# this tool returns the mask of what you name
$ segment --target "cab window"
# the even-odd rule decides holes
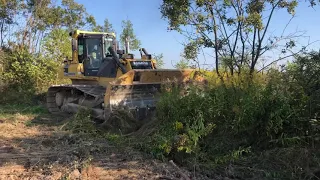
[[[90,63],[90,67],[93,68],[99,68],[102,62],[103,57],[102,52],[102,44],[100,39],[87,39],[87,40],[88,56]]]
[[[112,48],[113,44],[113,39],[109,38],[106,38],[105,41],[105,47],[106,57],[110,56],[108,57],[112,56],[111,53],[111,51],[110,53],[108,48],[111,46]]]
[[[82,63],[84,59],[84,40],[83,39],[79,39],[78,42],[78,59],[79,63]]]

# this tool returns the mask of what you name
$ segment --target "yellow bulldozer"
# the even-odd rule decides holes
[[[75,113],[84,108],[92,110],[92,115],[96,118],[105,120],[109,118],[114,110],[121,108],[133,113],[137,119],[144,119],[151,112],[155,110],[156,104],[159,97],[158,94],[161,93],[161,85],[165,82],[173,80],[180,82],[185,82],[191,80],[204,80],[200,76],[196,75],[195,70],[185,70],[157,69],[156,61],[152,57],[144,48],[139,49],[141,58],[137,59],[129,51],[128,44],[124,50],[119,50],[119,44],[114,33],[94,32],[76,30],[69,33],[72,38],[72,59],[66,59],[63,63],[61,70],[63,76],[71,79],[72,84],[53,85],[48,89],[47,96],[47,107],[50,113],[57,114],[68,112],[69,113]]]

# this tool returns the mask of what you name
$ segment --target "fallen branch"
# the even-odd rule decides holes
[[[169,162],[177,171],[185,180],[191,180],[186,174],[182,172],[180,168],[172,161],[174,160],[170,160]]]

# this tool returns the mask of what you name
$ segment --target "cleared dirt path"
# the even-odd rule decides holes
[[[17,113],[9,116],[0,116],[0,179],[43,179],[47,180],[52,179],[183,179],[176,169],[170,163],[163,163],[154,159],[146,158],[143,154],[128,147],[124,147],[120,148],[108,143],[107,139],[101,138],[81,138],[81,136],[61,130],[68,118],[54,117],[46,114],[41,116],[35,115],[22,115]],[[193,177],[192,173],[183,170],[183,173],[194,179],[200,179]]]

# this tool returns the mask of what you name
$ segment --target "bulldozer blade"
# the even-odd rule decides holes
[[[155,107],[156,97],[157,99],[156,95],[160,92],[161,84],[136,84],[134,85],[118,85],[112,86],[112,88],[110,96],[110,104],[112,107],[117,106],[122,106],[126,107],[130,109],[135,109],[138,107],[145,108],[150,107]]]
[[[200,72],[193,69],[176,70],[168,69],[147,69],[143,70],[132,70],[121,76],[115,80],[109,83],[112,85],[124,85],[145,84],[153,84],[157,83],[161,84],[165,82],[171,81],[180,82],[187,82],[191,80],[200,81],[200,82],[205,81],[205,78],[201,76]]]
[[[138,118],[142,119],[148,115],[150,111],[155,110],[158,99],[159,101],[159,96],[162,92],[162,86],[166,83],[175,83],[179,85],[184,84],[192,80],[200,81],[203,80],[196,75],[194,70],[131,70],[114,81],[110,83],[111,87],[109,92],[110,92],[109,104],[111,110],[119,108],[125,108],[135,113]]]
[[[146,117],[150,111],[154,110],[156,106],[156,103],[159,97],[158,98],[158,93],[160,93],[161,84],[155,83],[157,84],[146,84],[124,85],[113,85],[111,90],[110,97],[110,109],[112,110],[120,108],[128,109],[131,113],[132,111],[138,119],[142,119]]]

